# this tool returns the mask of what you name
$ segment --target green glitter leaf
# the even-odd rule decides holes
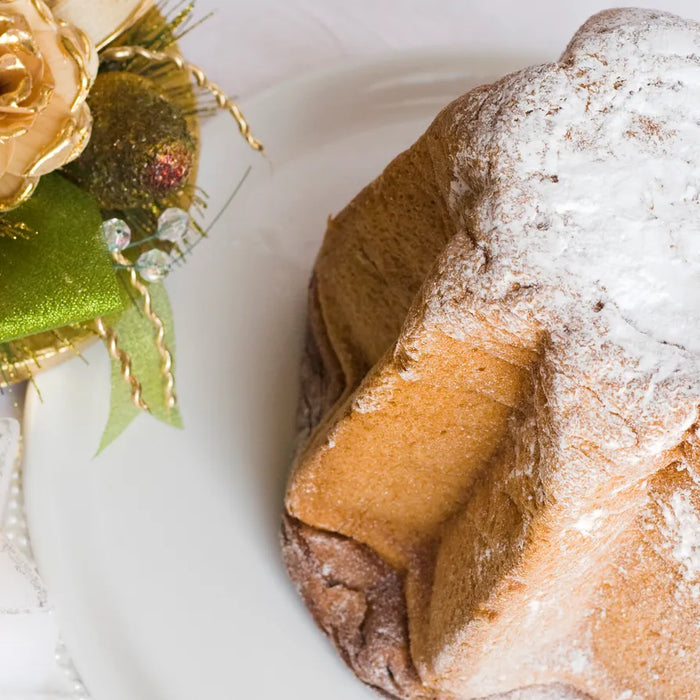
[[[127,309],[115,319],[110,319],[110,324],[117,333],[119,345],[131,358],[134,376],[141,382],[144,400],[151,410],[153,416],[166,423],[178,428],[182,428],[182,420],[177,408],[167,411],[163,396],[163,378],[160,372],[161,360],[157,349],[153,327],[138,307],[138,298],[134,297],[134,304],[127,295]],[[102,438],[98,453],[102,451],[121,435],[130,423],[142,412],[133,405],[129,387],[122,377],[120,364],[112,360],[111,373],[111,402],[109,419]],[[167,294],[162,284],[151,284],[149,288],[153,308],[163,321],[165,328],[165,343],[175,357],[174,328],[172,312]]]
[[[64,326],[86,321],[121,310],[122,302],[115,270],[101,235],[102,216],[94,199],[57,173],[43,177],[34,195],[22,206],[4,215],[8,225],[21,224],[37,233],[27,239],[0,237],[0,343]]]

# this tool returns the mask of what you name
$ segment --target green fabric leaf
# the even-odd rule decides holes
[[[123,306],[116,274],[101,234],[102,218],[96,200],[58,174],[43,176],[35,194],[24,204],[3,216],[8,225],[21,223],[37,233],[25,239],[0,238],[0,343],[64,326],[87,321],[119,310]]]
[[[110,319],[110,324],[117,333],[119,346],[131,357],[134,375],[142,384],[143,396],[153,416],[177,428],[182,428],[182,420],[177,407],[169,412],[166,408],[163,395],[163,378],[160,372],[161,362],[155,341],[155,330],[142,312],[142,300],[134,293],[133,300],[127,296],[127,309],[115,319]],[[101,441],[98,453],[111,444],[141,412],[131,402],[130,388],[122,377],[120,364],[112,359],[111,374],[111,403],[109,419]],[[163,321],[166,329],[165,337],[166,345],[175,358],[174,327],[172,313],[167,294],[162,284],[151,284],[149,288],[153,308]],[[128,284],[124,273],[125,289]]]

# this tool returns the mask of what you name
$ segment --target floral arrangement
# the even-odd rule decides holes
[[[0,0],[0,388],[25,379],[80,350],[85,344],[101,338],[112,360],[111,416],[101,443],[104,448],[143,410],[173,425],[180,425],[175,388],[172,314],[162,281],[205,233],[199,221],[207,202],[196,185],[200,116],[213,107],[229,111],[252,149],[263,150],[237,106],[198,67],[188,63],[178,51],[177,40],[192,27],[193,5],[179,5],[171,12],[149,0]]]

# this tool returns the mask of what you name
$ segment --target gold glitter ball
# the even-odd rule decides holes
[[[108,72],[99,75],[88,100],[94,117],[93,134],[90,143],[82,156],[67,169],[68,175],[96,198],[104,209],[121,209],[137,207],[179,192],[187,183],[196,155],[196,142],[189,130],[185,116],[180,107],[161,94],[155,84],[142,76],[127,72]]]

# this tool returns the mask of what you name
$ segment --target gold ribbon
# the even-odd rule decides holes
[[[47,3],[57,18],[67,21],[83,30],[90,38],[96,47],[100,49],[139,20],[154,4],[154,0],[48,0]]]

